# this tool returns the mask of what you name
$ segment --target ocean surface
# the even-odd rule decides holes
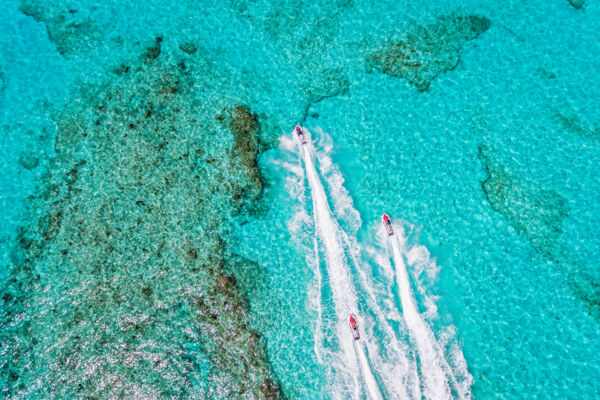
[[[419,1],[268,1],[258,0],[188,1],[3,0],[0,11],[0,392],[8,399],[177,399],[600,399],[600,4],[595,0]],[[387,235],[380,220],[383,213],[390,215],[395,235]],[[353,341],[348,315],[356,317],[361,339]],[[301,124],[308,143],[303,146],[292,131]]]

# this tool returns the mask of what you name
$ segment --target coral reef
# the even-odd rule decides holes
[[[83,86],[73,100],[53,114],[57,127],[55,156],[36,196],[32,197],[29,220],[34,222],[19,231],[18,244],[10,258],[16,263],[1,294],[0,370],[7,383],[5,395],[24,398],[276,398],[282,397],[261,337],[250,327],[248,307],[236,275],[246,273],[250,265],[231,254],[227,226],[238,210],[240,188],[247,191],[248,203],[261,195],[263,182],[256,162],[262,150],[259,117],[242,104],[227,108],[227,126],[234,138],[230,148],[212,109],[203,108],[194,91],[196,86],[189,68],[166,64],[159,36],[137,61],[124,63],[105,85],[96,87]]]
[[[576,9],[579,9],[583,7],[585,3],[585,0],[568,0],[569,4]]]
[[[263,178],[260,170],[258,166],[258,156],[260,152],[264,150],[266,146],[261,140],[261,127],[258,115],[253,113],[247,106],[241,105],[237,105],[223,110],[223,113],[217,116],[217,120],[221,121],[225,127],[229,129],[233,135],[233,144],[231,154],[231,159],[234,163],[231,168],[235,168],[243,179],[237,180],[232,190],[233,194],[233,200],[238,211],[247,210],[250,205],[258,200],[262,194],[264,187]]]
[[[39,160],[34,154],[27,152],[22,152],[19,156],[18,161],[20,165],[24,168],[28,170],[31,170],[37,167]]]
[[[539,72],[541,76],[547,79],[555,79],[557,78],[556,74],[552,71],[548,69],[542,67],[538,67],[537,71]]]
[[[512,174],[501,164],[494,157],[485,145],[480,145],[479,150],[479,157],[488,176],[482,184],[482,188],[492,208],[503,216],[516,231],[531,244],[535,251],[550,262],[559,266],[567,278],[570,288],[577,297],[587,305],[589,313],[600,322],[600,281],[597,270],[588,260],[578,260],[575,253],[558,244],[558,240],[562,232],[563,221],[570,210],[565,199],[557,192],[539,187],[533,183],[522,180]]]
[[[584,124],[581,118],[572,107],[567,106],[560,108],[553,108],[551,111],[553,120],[563,129],[580,136],[595,138],[600,138],[600,126],[593,126],[590,124]]]
[[[565,199],[558,193],[552,190],[548,190],[514,176],[501,164],[496,160],[485,145],[480,145],[478,154],[488,176],[482,184],[482,188],[490,204],[494,210],[504,216],[517,233],[529,241],[535,250],[546,257],[552,258],[556,247],[556,243],[562,232],[562,224],[565,217],[569,212],[569,208]]]
[[[350,85],[349,80],[345,77],[341,68],[321,70],[310,82],[310,86],[305,89],[306,97],[308,99],[303,111],[303,116],[300,124],[304,123],[308,115],[311,106],[327,98],[335,97],[342,94],[346,93]]]
[[[320,72],[317,79],[311,82],[311,86],[306,89],[308,99],[310,103],[317,103],[326,98],[333,97],[345,93],[349,87],[349,81],[343,74],[342,68],[337,68],[335,69],[325,69]]]
[[[20,9],[24,14],[33,17],[35,21],[44,23],[49,37],[56,47],[57,51],[62,55],[67,58],[75,54],[90,50],[101,39],[101,35],[100,31],[94,22],[88,17],[80,17],[77,10],[71,9],[66,10],[62,7],[53,7],[47,3],[36,0],[21,0]]]
[[[163,38],[159,36],[154,39],[155,40],[154,44],[146,49],[146,51],[144,55],[145,59],[149,60],[153,60],[157,58],[161,53],[161,50]]]
[[[491,21],[484,16],[451,14],[447,16],[439,17],[435,22],[422,27],[415,24],[402,41],[391,43],[367,57],[367,61],[370,66],[388,75],[405,79],[421,91],[427,90],[434,79],[443,72],[454,69],[458,64],[460,50],[466,42],[474,39],[490,28]]]
[[[585,303],[588,307],[589,314],[597,320],[600,324],[600,278],[598,275],[597,265],[591,265],[587,260],[582,263],[575,263],[566,265],[570,273],[569,284],[576,296]],[[562,261],[561,264],[565,265],[566,261]]]
[[[197,49],[196,45],[190,42],[184,42],[179,45],[179,48],[183,51],[188,54],[192,54],[196,53]]]

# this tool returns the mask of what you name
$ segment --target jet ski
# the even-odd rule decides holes
[[[385,229],[389,236],[393,235],[394,233],[391,221],[387,214],[383,214],[382,217],[382,221]]]
[[[304,145],[307,143],[306,137],[304,133],[302,128],[300,126],[296,126],[295,128],[295,132],[301,144]]]
[[[353,336],[354,340],[359,340],[360,338],[360,334],[358,329],[358,325],[355,317],[352,313],[349,316],[349,326]]]

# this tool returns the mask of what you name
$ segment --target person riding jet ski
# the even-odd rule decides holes
[[[383,214],[382,217],[382,221],[385,229],[389,236],[393,235],[394,233],[391,221],[389,217],[385,214]]]
[[[358,329],[358,325],[356,319],[354,315],[350,314],[349,317],[349,326],[354,339],[355,340],[359,340],[360,338],[360,334]]]
[[[300,126],[296,126],[295,129],[295,133],[296,133],[299,140],[303,145],[307,143],[306,138],[302,129]]]

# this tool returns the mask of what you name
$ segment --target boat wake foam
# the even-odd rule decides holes
[[[383,228],[378,233],[379,245],[364,247],[357,242],[356,235],[361,225],[360,215],[353,205],[352,199],[344,186],[344,178],[336,164],[331,159],[333,144],[329,136],[318,130],[319,141],[313,142],[311,132],[302,129],[308,143],[302,144],[292,136],[281,138],[280,148],[294,154],[296,158],[283,166],[289,171],[285,188],[295,201],[294,215],[288,223],[288,229],[300,247],[314,273],[313,283],[308,289],[311,312],[315,316],[314,333],[314,349],[317,359],[328,371],[329,386],[333,398],[383,398],[420,399],[469,398],[471,381],[460,348],[455,344],[453,327],[438,333],[438,341],[419,310],[411,289],[404,259],[421,274],[435,273],[439,268],[429,258],[429,254],[424,246],[414,246],[407,251],[404,234],[390,236],[390,248],[386,246],[388,235],[382,236]],[[428,316],[437,316],[437,311],[434,300],[426,295],[427,287],[422,281],[417,288],[426,302]],[[362,338],[355,341],[348,327],[348,316],[352,312],[358,316]],[[365,262],[363,253],[368,254],[374,263]],[[396,300],[400,296],[401,308]],[[389,259],[394,259],[395,269]]]
[[[402,226],[394,226],[395,234],[391,236],[386,235],[381,228],[380,236],[386,236],[394,266],[393,274],[395,279],[402,307],[404,319],[408,328],[411,340],[415,344],[419,360],[419,374],[422,384],[424,398],[432,399],[470,399],[470,388],[472,384],[472,378],[467,369],[466,362],[460,348],[456,342],[455,329],[451,326],[439,331],[437,338],[427,321],[437,319],[437,307],[432,297],[428,296],[424,282],[416,279],[417,287],[426,309],[424,313],[420,313],[411,285],[411,281],[408,274],[407,264],[411,267],[420,275],[425,274],[428,281],[434,280],[440,268],[431,259],[428,251],[424,246],[418,245],[408,248],[406,235]]]

